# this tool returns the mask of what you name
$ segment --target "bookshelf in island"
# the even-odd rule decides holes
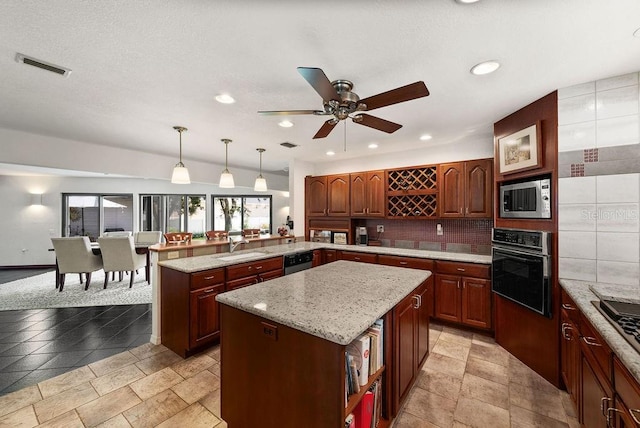
[[[364,413],[361,404],[366,402],[375,421],[377,408],[380,428],[389,427],[413,384],[428,351],[428,304],[421,299],[434,284],[430,271],[344,261],[338,261],[250,287],[220,294],[216,297],[221,307],[221,415],[230,428],[251,427],[344,427],[346,419]],[[349,346],[364,335],[371,336],[361,343],[382,343],[381,347],[368,351],[376,365],[370,365],[369,377],[358,379],[357,393],[349,388],[348,355],[355,346]]]

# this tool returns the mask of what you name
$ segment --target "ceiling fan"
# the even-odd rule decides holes
[[[363,112],[427,96],[429,92],[424,82],[420,81],[385,92],[366,98],[360,99],[358,95],[351,91],[354,85],[351,81],[345,80],[329,81],[322,69],[310,67],[297,67],[298,71],[307,82],[316,90],[323,100],[323,110],[258,111],[263,115],[302,115],[309,114],[333,117],[325,122],[315,135],[314,139],[327,137],[337,123],[350,117],[354,123],[370,127],[388,133],[392,133],[400,129],[402,125],[361,112]]]

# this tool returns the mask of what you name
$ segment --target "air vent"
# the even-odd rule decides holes
[[[287,148],[294,148],[298,146],[299,145],[294,144],[290,142],[284,142],[280,144],[280,145]]]
[[[16,61],[58,74],[62,76],[67,76],[71,73],[70,69],[62,67],[49,63],[30,57],[20,53],[16,53]]]

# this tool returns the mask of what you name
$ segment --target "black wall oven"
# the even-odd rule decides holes
[[[550,233],[541,231],[533,231],[510,229],[492,229],[492,291],[499,295],[534,311],[546,317],[551,318],[551,274]]]

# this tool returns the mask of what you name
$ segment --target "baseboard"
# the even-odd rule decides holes
[[[11,270],[38,269],[53,269],[56,267],[55,264],[51,264],[53,265],[22,265],[4,266],[0,266],[0,270]]]

